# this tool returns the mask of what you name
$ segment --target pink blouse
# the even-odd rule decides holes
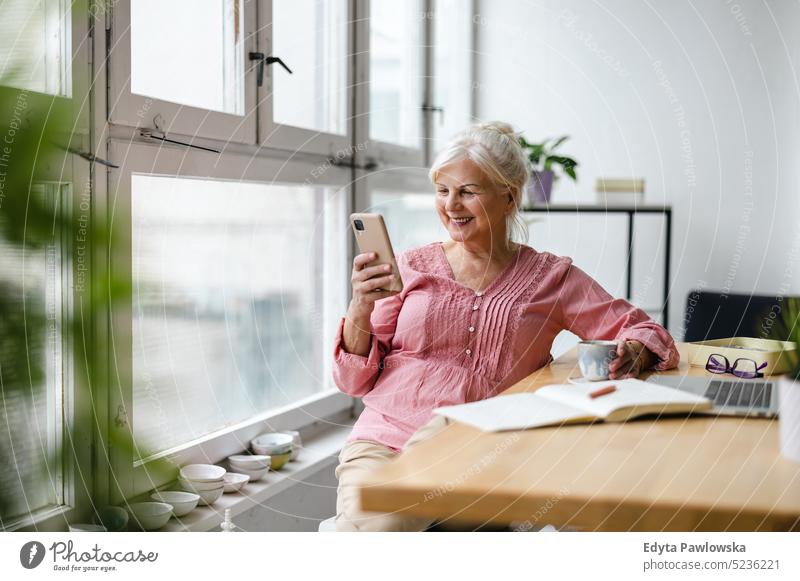
[[[680,357],[668,332],[627,301],[613,298],[598,283],[567,259],[523,245],[509,265],[480,293],[457,283],[440,241],[406,251],[396,257],[404,285],[402,293],[376,302],[371,318],[372,340],[368,356],[350,354],[343,349],[342,335],[345,319],[341,320],[334,348],[333,380],[343,393],[362,398],[365,406],[347,441],[370,440],[399,451],[418,428],[428,421],[436,407],[486,399],[501,392],[551,361],[550,349],[557,334],[565,328],[584,339],[634,339],[643,343],[660,359],[656,369],[675,368]]]

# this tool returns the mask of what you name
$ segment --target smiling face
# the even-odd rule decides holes
[[[441,166],[435,180],[436,188],[436,208],[441,221],[454,241],[489,250],[499,244],[505,245],[507,234],[506,218],[514,209],[513,200],[507,189],[497,185],[487,176],[475,162],[468,158],[464,157]]]

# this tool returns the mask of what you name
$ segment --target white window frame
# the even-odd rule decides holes
[[[347,88],[346,107],[346,135],[328,133],[274,122],[274,75],[291,75],[276,64],[265,66],[263,84],[258,90],[259,142],[266,147],[320,154],[347,163],[351,157],[351,145],[354,141],[353,132],[352,113],[355,90],[354,75],[354,62],[352,56],[355,52],[355,2],[349,1],[347,5],[347,15],[348,23],[346,48],[349,56],[346,77]],[[259,26],[258,31],[258,45],[263,48],[264,55],[273,55],[272,0],[259,0],[258,9]],[[286,63],[291,68],[293,63]]]
[[[245,63],[244,96],[245,106],[242,116],[174,103],[132,93],[131,88],[131,0],[120,0],[114,4],[110,21],[109,72],[109,101],[110,123],[117,125],[162,131],[183,136],[189,140],[196,138],[216,139],[226,142],[254,144],[256,139],[256,63],[248,61],[248,53],[257,51],[256,36],[252,28],[256,21],[256,0],[242,0],[244,13],[243,17],[244,59]]]
[[[309,185],[308,177],[315,164],[286,157],[260,157],[250,154],[218,154],[176,146],[155,146],[151,144],[111,140],[109,144],[109,158],[118,162],[121,168],[109,171],[109,192],[116,192],[109,204],[111,227],[118,237],[110,255],[111,269],[129,277],[132,271],[131,175],[137,173],[252,182]],[[111,488],[111,502],[117,503],[175,480],[179,466],[194,463],[220,462],[229,455],[241,452],[243,443],[266,431],[300,428],[353,407],[353,398],[336,390],[328,390],[282,408],[251,417],[239,423],[136,462],[124,451],[112,451],[111,466],[116,486]],[[110,341],[114,350],[109,356],[110,381],[109,409],[118,416],[109,427],[112,439],[123,441],[132,439],[136,411],[133,405],[133,371],[132,300],[113,308]],[[328,166],[322,177],[310,186],[346,188],[351,176],[349,169]],[[165,461],[174,467],[168,471],[158,470],[158,461]]]

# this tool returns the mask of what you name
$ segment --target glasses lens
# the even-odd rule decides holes
[[[728,368],[727,361],[725,357],[720,355],[714,354],[710,355],[706,365],[706,370],[707,370],[713,373],[725,373]]]
[[[756,364],[753,360],[747,359],[737,359],[734,363],[732,373],[737,376],[743,378],[754,378],[757,374]]]

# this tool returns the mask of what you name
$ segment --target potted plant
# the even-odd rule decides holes
[[[556,138],[549,138],[540,143],[530,143],[520,135],[519,142],[527,154],[532,166],[531,175],[527,190],[527,204],[546,203],[550,200],[553,184],[558,178],[554,170],[554,166],[560,166],[563,172],[574,181],[576,180],[576,173],[575,169],[578,164],[575,160],[569,157],[556,154],[555,150],[567,140],[569,136],[564,136]]]

